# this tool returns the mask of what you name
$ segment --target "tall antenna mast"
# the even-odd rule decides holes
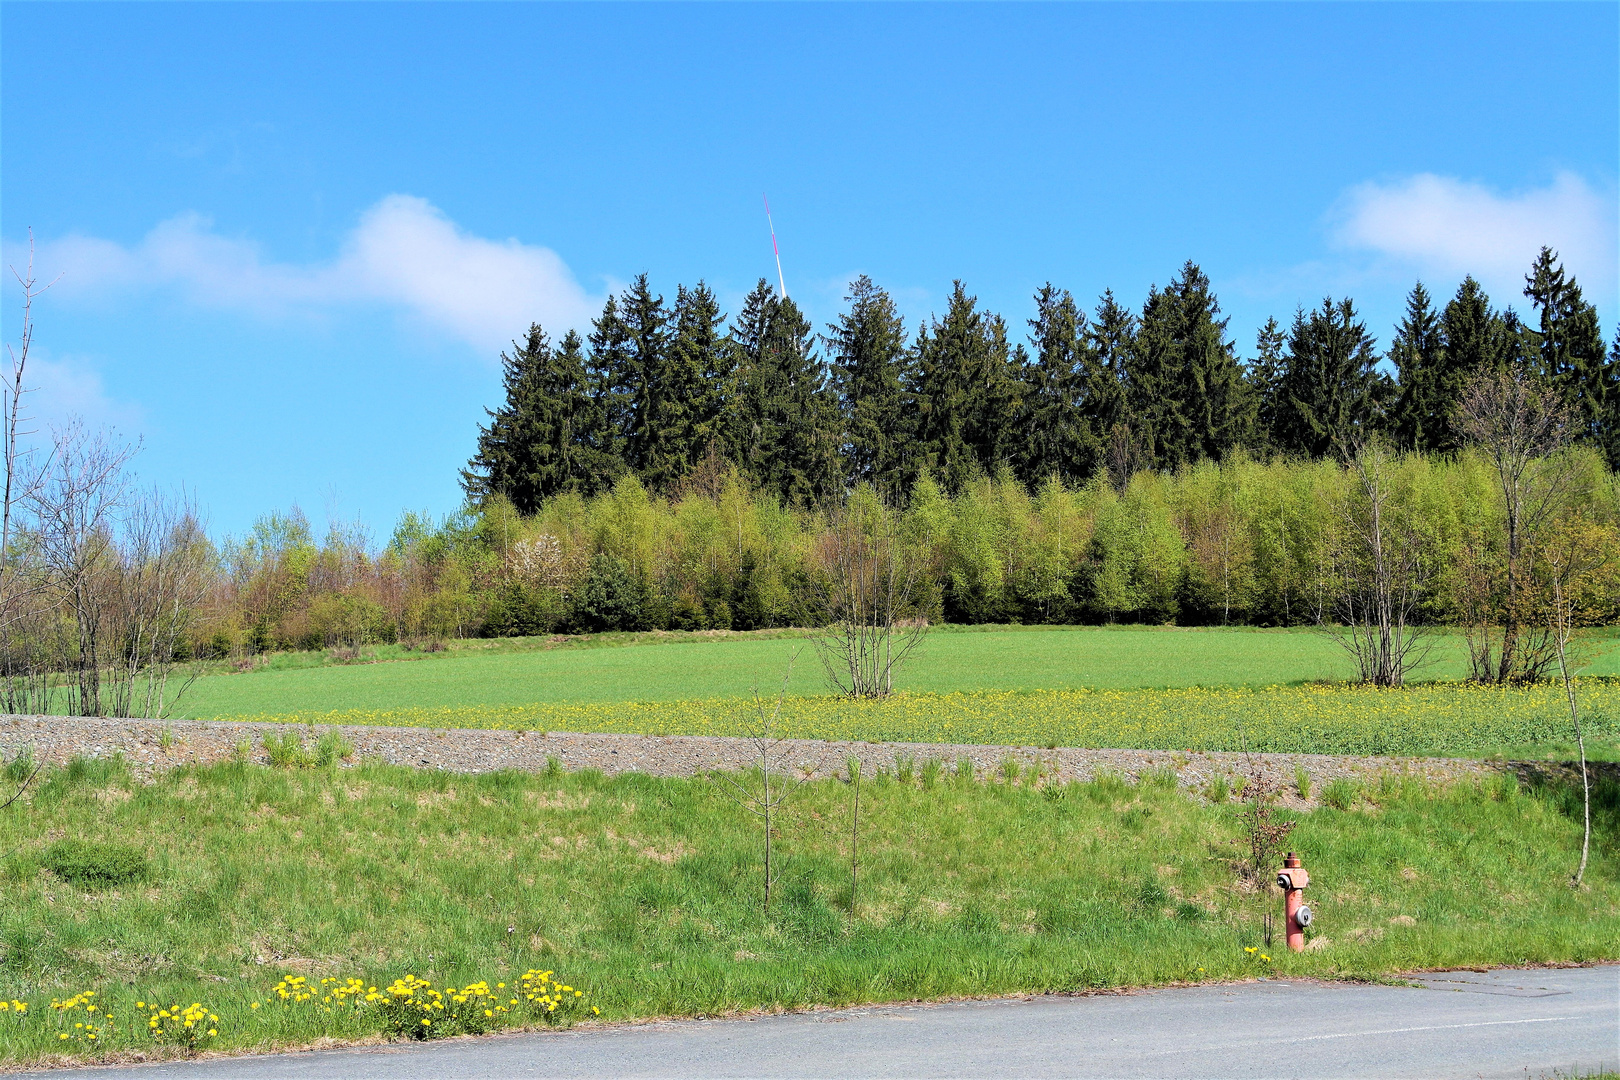
[[[781,267],[779,250],[774,232],[774,225],[772,221],[768,198],[762,195],[764,202],[771,234],[772,244],[778,270],[780,294],[781,299],[785,300],[787,296]]]

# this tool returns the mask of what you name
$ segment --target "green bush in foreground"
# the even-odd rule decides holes
[[[1354,809],[1305,811],[1289,841],[1312,871],[1312,948],[1298,956],[1264,944],[1263,920],[1281,901],[1241,879],[1241,805],[1212,805],[1156,778],[1135,786],[1114,775],[1083,785],[965,778],[923,786],[934,770],[920,757],[913,781],[862,782],[858,911],[850,915],[850,784],[835,779],[805,783],[783,809],[774,843],[780,874],[770,912],[762,911],[759,824],[713,780],[584,773],[460,775],[384,766],[289,770],[236,763],[176,770],[142,783],[112,763],[71,765],[48,776],[7,822],[13,849],[0,863],[0,999],[29,1006],[0,1013],[0,1061],[39,1061],[55,1053],[88,1056],[184,1047],[126,1033],[138,1004],[206,1008],[212,1049],[270,1048],[402,1030],[375,1008],[329,1008],[333,985],[378,989],[411,975],[442,992],[508,993],[529,973],[554,972],[612,1018],[725,1013],[730,1010],[1095,988],[1280,974],[1363,979],[1421,967],[1615,959],[1620,938],[1620,788],[1599,788],[1595,855],[1584,891],[1566,887],[1579,843],[1579,791],[1493,782],[1440,787],[1394,778],[1366,785]],[[81,834],[94,831],[141,844],[154,873],[139,884],[88,891],[58,877],[42,860],[58,830]],[[113,1030],[68,1041],[50,1002],[76,998]],[[531,1010],[458,1020],[463,1031],[545,1021]],[[304,979],[308,998],[287,1004],[279,990]]]

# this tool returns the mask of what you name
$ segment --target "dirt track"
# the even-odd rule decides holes
[[[1297,754],[1257,754],[1021,747],[946,744],[784,740],[771,748],[772,761],[817,777],[843,772],[849,757],[857,758],[868,776],[908,756],[918,764],[937,757],[950,766],[963,756],[971,759],[981,777],[991,778],[1009,755],[1025,764],[1040,762],[1047,777],[1055,781],[1088,780],[1107,770],[1134,779],[1151,770],[1174,770],[1182,787],[1202,790],[1214,776],[1247,774],[1251,761],[1289,793],[1285,801],[1304,806],[1292,789],[1297,767],[1311,775],[1312,802],[1326,784],[1339,776],[1366,780],[1384,773],[1405,774],[1437,782],[1495,774],[1505,765],[1464,759],[1355,757]],[[568,770],[597,769],[609,774],[633,770],[660,776],[687,776],[715,768],[736,769],[758,761],[758,746],[746,738],[523,732],[480,729],[342,726],[336,728],[355,749],[347,765],[370,759],[407,766],[476,773],[502,769],[541,770],[553,755]],[[191,763],[212,763],[231,759],[245,742],[251,760],[266,762],[263,735],[291,731],[303,735],[308,743],[327,728],[240,722],[164,721],[0,715],[0,750],[7,758],[26,748],[44,763],[64,764],[76,756],[105,757],[121,753],[139,775]]]

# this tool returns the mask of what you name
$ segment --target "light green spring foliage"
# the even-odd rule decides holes
[[[759,825],[711,780],[586,773],[456,775],[367,764],[353,768],[285,770],[238,764],[178,770],[141,784],[114,762],[80,762],[51,774],[9,820],[0,926],[0,999],[30,1006],[0,1015],[0,1061],[29,1061],[57,1050],[47,1002],[91,990],[121,1018],[134,1001],[203,1002],[218,1020],[215,1048],[268,1047],[376,1033],[370,1012],[253,1008],[292,974],[342,976],[380,987],[407,973],[441,986],[507,980],[537,969],[587,989],[607,1019],[934,997],[1053,991],[1277,974],[1361,978],[1421,967],[1614,959],[1620,935],[1620,890],[1614,856],[1617,792],[1599,789],[1598,840],[1585,891],[1566,887],[1580,841],[1578,793],[1521,791],[1512,780],[1442,788],[1395,780],[1367,787],[1353,809],[1304,811],[1288,846],[1303,853],[1312,876],[1313,949],[1297,956],[1262,946],[1262,916],[1278,902],[1239,883],[1241,806],[1211,806],[1161,781],[1133,785],[1116,776],[1064,786],[999,782],[862,784],[860,917],[848,917],[850,785],[834,779],[803,785],[779,819],[777,906],[761,913]],[[151,865],[139,883],[83,890],[41,869],[42,852],[62,833],[121,838],[141,847]]]
[[[318,547],[302,519],[267,518],[252,536],[224,551],[231,599],[199,634],[211,649],[255,641],[258,648],[364,638],[457,637],[479,633],[500,589],[516,582],[536,592],[541,621],[565,625],[568,606],[599,552],[620,559],[650,597],[640,617],[652,628],[718,628],[731,623],[746,563],[764,626],[800,625],[817,613],[806,583],[818,573],[813,552],[829,526],[822,511],[783,506],[730,473],[708,490],[656,496],[630,475],[598,497],[557,496],[527,519],[497,498],[479,512],[431,526],[418,515],[406,515],[387,550],[375,559],[341,531]],[[1052,481],[1028,489],[1009,476],[976,479],[951,496],[926,477],[915,485],[896,524],[922,574],[918,605],[930,619],[970,623],[1159,622],[1282,625],[1314,624],[1334,590],[1334,549],[1346,525],[1340,508],[1350,488],[1345,469],[1330,461],[1265,463],[1240,456],[1167,474],[1141,472],[1120,492],[1099,478],[1075,488]],[[1390,462],[1393,511],[1418,521],[1425,565],[1437,569],[1423,615],[1445,622],[1461,618],[1459,558],[1467,539],[1486,564],[1498,557],[1501,496],[1488,466],[1467,452],[1454,459],[1405,455]],[[1580,467],[1571,502],[1620,553],[1620,489],[1596,456],[1578,450]],[[1620,612],[1620,586],[1609,572],[1585,585],[1578,600],[1586,617],[1604,623]],[[346,581],[341,597],[322,591]]]

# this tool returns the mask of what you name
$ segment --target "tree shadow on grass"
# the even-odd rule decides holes
[[[1508,767],[1524,789],[1579,825],[1583,817],[1583,785],[1578,761],[1558,762],[1510,762]],[[1595,848],[1611,855],[1620,854],[1620,762],[1589,762],[1588,768],[1591,790],[1592,833]]]

